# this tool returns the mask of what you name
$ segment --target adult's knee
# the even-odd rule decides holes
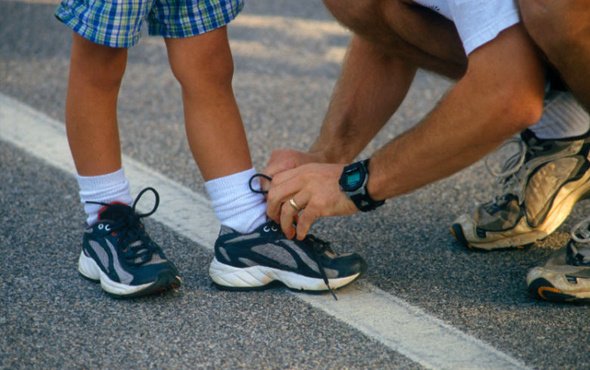
[[[551,54],[572,47],[586,35],[590,22],[587,0],[562,0],[558,1],[550,0],[519,0],[519,4],[524,25],[533,40],[548,56],[551,60]]]
[[[364,34],[368,30],[374,27],[379,17],[382,17],[380,10],[383,0],[323,0],[326,7],[337,21],[358,34]],[[388,0],[392,2],[397,0]]]

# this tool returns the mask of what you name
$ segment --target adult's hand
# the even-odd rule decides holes
[[[352,214],[358,211],[357,207],[340,189],[338,182],[344,166],[343,164],[324,164],[312,163],[302,165],[275,175],[272,181],[272,187],[269,191],[267,198],[267,213],[272,219],[281,224],[281,228],[288,238],[296,237],[300,240],[304,239],[312,223],[320,217],[347,215]],[[297,221],[297,229],[292,225]]]
[[[304,164],[313,163],[322,163],[326,162],[325,157],[318,152],[313,153],[307,152],[303,152],[287,149],[279,149],[273,151],[266,168],[263,172],[265,175],[272,177],[282,172],[295,168]]]
[[[321,163],[325,162],[324,156],[317,152],[315,153],[303,152],[287,149],[273,150],[266,168],[262,173],[272,178],[273,178],[278,174],[295,168],[302,165],[310,163]],[[261,179],[261,185],[264,190],[269,190],[274,183],[270,184],[268,181]]]

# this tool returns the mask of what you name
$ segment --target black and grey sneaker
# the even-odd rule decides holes
[[[179,287],[181,283],[178,271],[174,264],[166,258],[161,248],[148,236],[140,219],[149,216],[155,212],[159,203],[159,194],[152,188],[146,188],[139,193],[132,207],[119,203],[107,204],[97,203],[105,206],[99,214],[99,221],[86,229],[83,238],[82,252],[79,259],[79,273],[92,281],[100,281],[102,289],[115,297],[137,297]],[[143,194],[148,190],[154,193],[156,200],[153,210],[146,214],[140,214],[135,211],[136,205]]]
[[[461,215],[451,226],[451,231],[460,242],[471,249],[482,250],[496,250],[522,247],[543,239],[560,226],[570,213],[575,203],[587,197],[590,193],[590,165],[589,161],[590,137],[581,138],[576,140],[543,140],[536,138],[532,131],[526,130],[521,133],[521,137],[510,140],[519,144],[522,150],[506,161],[500,174],[489,171],[499,178],[503,187],[502,194],[492,201],[478,206],[474,213]]]
[[[346,286],[360,277],[366,269],[366,264],[362,257],[357,254],[336,254],[328,243],[309,234],[303,241],[287,239],[281,230],[279,225],[271,220],[251,233],[241,234],[223,225],[215,245],[215,257],[210,266],[210,275],[214,283],[221,288],[236,290],[251,290],[263,288],[276,281],[281,283],[294,290],[317,292],[326,292]]]
[[[529,271],[527,278],[528,291],[532,296],[555,302],[583,302],[590,303],[590,218],[587,218],[574,227],[570,241],[561,249],[552,256],[543,267],[536,267]]]

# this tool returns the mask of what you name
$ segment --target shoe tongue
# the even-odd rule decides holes
[[[103,208],[99,213],[99,220],[116,220],[129,215],[132,211],[131,207],[125,204],[121,203],[113,203]]]

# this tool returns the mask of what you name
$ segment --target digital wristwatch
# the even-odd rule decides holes
[[[366,212],[374,210],[385,203],[385,201],[376,201],[370,197],[366,188],[368,180],[369,171],[368,170],[369,159],[365,159],[365,160],[353,163],[345,167],[344,168],[339,181],[340,188],[354,203],[359,210],[363,212]]]

